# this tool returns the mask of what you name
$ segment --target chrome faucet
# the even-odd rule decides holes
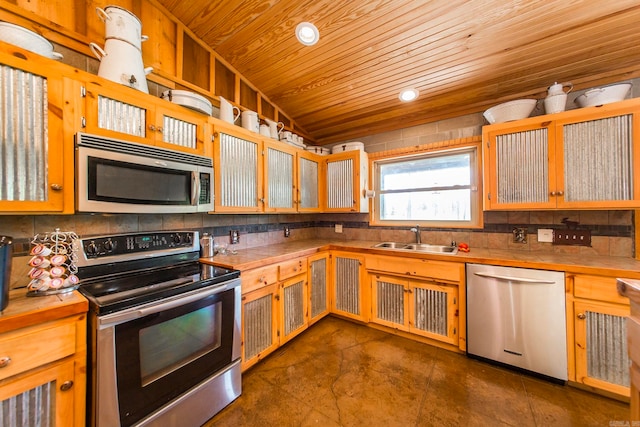
[[[409,230],[415,233],[416,233],[416,244],[421,244],[420,228],[419,225],[417,225]]]

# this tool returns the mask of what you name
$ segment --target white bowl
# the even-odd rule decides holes
[[[606,104],[623,100],[626,96],[632,86],[632,83],[622,83],[588,90],[583,94],[577,97],[574,102],[581,107],[587,107]]]
[[[502,103],[490,108],[483,113],[483,115],[490,124],[499,123],[528,118],[536,106],[538,100],[534,99],[520,99]]]
[[[169,101],[182,106],[190,108],[208,115],[212,115],[213,109],[211,102],[204,97],[196,93],[180,90],[167,90],[162,93],[161,98],[169,100]]]
[[[32,31],[20,26],[6,22],[0,22],[0,40],[6,42],[51,59],[58,59],[62,58],[62,54],[53,51],[53,46],[47,39]]]

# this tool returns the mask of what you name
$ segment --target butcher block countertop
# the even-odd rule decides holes
[[[73,291],[68,293],[46,296],[26,297],[26,288],[19,288],[10,291],[9,303],[5,310],[0,313],[0,333],[64,318],[70,316],[78,314],[86,313],[88,309],[88,302],[79,292]]]
[[[366,254],[400,256],[412,258],[469,263],[476,263],[560,271],[571,273],[602,275],[636,279],[640,279],[640,261],[633,258],[577,255],[569,254],[553,254],[542,251],[537,252],[472,248],[468,253],[459,252],[455,255],[429,254],[401,250],[372,247],[379,242],[373,241],[315,240],[300,240],[286,243],[264,246],[238,251],[236,255],[219,254],[211,258],[202,258],[201,261],[232,269],[247,270],[285,261],[298,257],[309,256],[324,250],[341,250]]]

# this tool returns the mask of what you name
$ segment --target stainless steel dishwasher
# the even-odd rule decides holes
[[[567,367],[567,352],[564,273],[529,269],[473,264],[467,264],[467,352],[469,356],[482,358],[523,369],[553,379],[566,381],[568,376]]]

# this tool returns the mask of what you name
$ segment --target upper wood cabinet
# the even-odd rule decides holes
[[[211,155],[210,142],[211,138],[210,127],[206,115],[161,99],[109,81],[95,79],[85,83],[81,94],[85,100],[83,125],[85,132],[135,142],[149,144],[169,149],[173,149],[200,155]]]
[[[640,207],[640,109],[640,100],[634,99],[597,107],[586,108],[483,127],[485,210],[560,209],[607,209]]]
[[[264,192],[265,196],[264,207],[265,212],[297,212],[296,199],[296,162],[297,150],[291,146],[272,140],[264,140],[262,153],[264,158],[264,183],[265,187]]]
[[[369,204],[368,200],[365,196],[364,192],[368,187],[368,157],[365,151],[359,150],[352,150],[328,156],[325,161],[326,181],[326,193],[324,211],[329,212],[369,212]]]
[[[323,169],[324,165],[323,160],[324,157],[307,151],[297,150],[297,182],[296,186],[297,192],[297,208],[298,212],[321,212],[323,204],[322,196],[324,193],[324,182],[323,178],[325,175]]]
[[[66,101],[74,90],[74,81],[63,76],[60,65],[55,61],[3,44],[0,53],[0,88],[2,95],[0,101],[3,112],[0,118],[0,130],[2,134],[0,145],[0,209],[3,213],[74,213],[74,169],[73,132],[69,133],[66,123],[72,120],[74,104]]]

